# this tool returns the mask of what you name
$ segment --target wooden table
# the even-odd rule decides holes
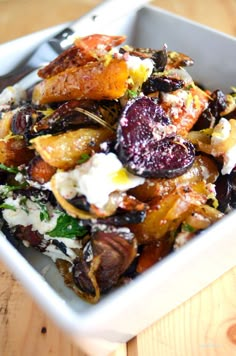
[[[113,355],[120,356],[205,356],[232,356],[236,354],[236,267],[199,293],[137,336],[126,345],[122,345]],[[81,356],[85,354],[76,348],[70,341],[35,304],[29,296],[3,264],[0,264],[0,356]],[[66,21],[73,20],[102,1],[96,0],[48,0],[35,1],[29,0],[0,0],[0,43],[40,29]],[[179,1],[173,0],[154,0],[153,4],[161,7],[232,35],[236,36],[236,0],[199,0],[194,2],[186,0]]]

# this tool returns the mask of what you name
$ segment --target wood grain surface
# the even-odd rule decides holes
[[[138,335],[126,345],[121,345],[112,356],[232,356],[236,354],[236,267],[235,267],[189,300]],[[60,331],[53,323],[38,307],[8,270],[0,262],[0,356],[85,356],[85,354],[72,344],[69,338]],[[94,0],[43,0],[39,1],[31,0],[0,0],[0,43],[13,39],[40,29],[74,19],[85,13],[102,1]],[[236,0],[199,0],[194,2],[186,0],[179,1],[175,0],[154,0],[152,4],[219,30],[231,35],[236,36]]]

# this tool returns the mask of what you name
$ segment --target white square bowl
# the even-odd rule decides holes
[[[171,310],[189,298],[235,265],[236,257],[236,248],[234,232],[236,212],[232,212],[221,221],[217,223],[178,251],[173,253],[151,268],[129,284],[107,295],[96,305],[90,305],[83,301],[65,286],[62,278],[51,261],[46,257],[33,250],[22,247],[16,249],[5,237],[0,235],[0,257],[25,287],[45,312],[89,354],[99,356],[103,356],[116,348],[119,343],[126,342]],[[230,87],[236,85],[236,42],[234,38],[223,34],[152,6],[145,6],[140,10],[112,24],[106,31],[110,34],[127,34],[129,44],[140,47],[162,48],[163,44],[167,44],[169,49],[184,52],[195,60],[195,64],[189,71],[195,80],[212,89],[222,89],[226,93],[230,91]],[[52,34],[57,32],[64,26],[58,26],[0,45],[0,67],[3,72],[8,70],[35,47],[41,41]]]

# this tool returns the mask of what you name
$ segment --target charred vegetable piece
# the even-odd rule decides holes
[[[18,225],[17,227],[16,225],[15,236],[16,238],[23,241],[33,247],[42,252],[44,252],[49,244],[49,241],[45,240],[43,236],[37,231],[32,230],[32,226],[28,226]]]
[[[220,90],[215,90],[211,95],[211,99],[208,106],[202,113],[199,117],[199,118],[194,127],[194,130],[200,130],[211,127],[215,126],[219,121],[221,116],[219,114],[225,110],[227,105],[226,101],[226,97],[222,91]]]
[[[56,168],[51,166],[46,162],[39,156],[35,156],[29,163],[27,171],[30,180],[32,180],[39,183],[39,184],[43,184],[49,181],[55,172],[56,172]]]
[[[96,231],[92,233],[91,241],[86,245],[82,256],[75,261],[73,272],[74,280],[79,289],[80,289],[85,293],[99,298],[100,293],[103,293],[109,290],[116,285],[120,277],[129,266],[134,259],[137,251],[135,240],[132,239],[132,234],[113,228],[108,228],[103,231]],[[93,258],[91,261],[91,255],[92,254]]]
[[[230,206],[232,190],[232,186],[229,175],[220,175],[217,180],[215,184],[216,194],[217,192],[216,197],[218,201],[219,205],[218,209],[222,212],[225,212]]]
[[[37,104],[43,104],[53,102],[65,101],[75,99],[109,100],[116,99],[124,95],[127,88],[128,71],[128,67],[125,60],[121,59],[111,59],[108,64],[104,61],[94,62],[90,62],[83,66],[79,67],[72,67],[67,69],[62,72],[42,81],[34,87],[33,96],[33,102]]]
[[[14,166],[16,167],[22,164],[26,164],[32,159],[34,155],[34,151],[28,148],[24,139],[22,139],[18,137],[13,136],[7,139],[0,139],[0,163],[2,163],[8,166]]]
[[[167,56],[168,54],[168,57],[166,69],[178,68],[191,66],[194,64],[194,60],[190,57],[187,55],[180,52],[172,51],[168,51]]]
[[[142,59],[149,58],[151,58],[154,64],[154,72],[163,72],[167,63],[167,48],[165,45],[162,50],[156,50],[149,48],[134,48],[130,46],[126,46],[126,47],[120,49],[120,53],[124,53],[128,52],[131,55],[136,56]]]
[[[167,48],[165,45],[162,50],[157,51],[152,54],[151,59],[153,60],[154,64],[154,71],[159,72],[160,72],[164,71],[166,66],[168,57],[167,56]]]
[[[121,227],[128,224],[140,223],[141,222],[145,219],[146,213],[145,211],[139,211],[135,210],[131,211],[127,211],[123,210],[124,211],[118,211],[116,214],[106,218],[101,219],[97,219],[96,222],[99,223],[103,224],[116,226]]]
[[[176,136],[174,129],[161,107],[148,97],[140,97],[128,103],[119,122],[118,131],[118,156],[128,170],[138,175],[146,177],[173,177],[183,174],[193,163],[195,154],[193,145],[179,136]]]
[[[33,123],[38,119],[44,115],[35,109],[30,105],[26,105],[22,107],[14,114],[11,124],[11,129],[14,135],[25,135],[28,131]]]
[[[49,135],[41,136],[34,138],[31,142],[33,146],[38,153],[42,158],[45,161],[50,165],[54,167],[64,169],[68,169],[74,167],[78,163],[81,158],[83,154],[91,155],[92,153],[100,150],[100,143],[110,139],[113,135],[110,130],[102,128],[100,129],[93,129],[91,128],[83,129],[84,128],[73,131],[68,131],[64,133],[54,136]]]
[[[51,77],[69,68],[82,66],[89,62],[97,61],[100,54],[100,57],[105,51],[109,51],[112,47],[120,44],[125,41],[125,36],[116,36],[96,35],[92,35],[83,38],[79,38],[75,40],[75,45],[64,51],[54,60],[46,66],[38,71],[38,75],[42,78],[46,79]]]
[[[89,212],[91,207],[91,206],[88,202],[85,196],[81,195],[78,195],[72,199],[68,200],[68,202],[76,208],[77,208],[84,211]]]
[[[98,113],[98,106],[95,102],[91,101],[86,101],[72,100],[62,104],[51,114],[42,118],[33,125],[30,130],[30,136],[32,137],[40,135],[50,134],[54,134],[67,131],[65,130],[77,129],[81,127],[92,126],[96,126],[96,122],[95,122],[89,118],[84,114],[75,110],[80,107],[85,109],[90,110],[95,113]]]
[[[164,76],[151,76],[147,81],[143,83],[142,88],[142,90],[145,95],[159,91],[167,92],[171,92],[181,88],[184,87],[185,84],[183,80],[166,76],[162,75]]]
[[[102,117],[108,124],[113,125],[115,124],[120,116],[122,109],[120,101],[116,100],[104,100],[99,102],[99,112],[101,113]]]
[[[80,50],[77,46],[73,46],[68,49],[62,52],[57,58],[41,69],[38,72],[39,77],[44,78],[42,79],[47,79],[69,68],[79,66],[77,67],[84,65],[89,61],[96,61],[96,58],[91,56],[91,54],[82,52]]]
[[[194,64],[194,60],[187,55],[180,52],[172,51],[167,51],[167,47],[168,46],[164,45],[162,50],[157,50],[149,48],[134,48],[130,46],[126,46],[125,48],[121,48],[121,53],[128,52],[132,55],[138,56],[141,58],[151,58],[154,63],[154,72],[162,72],[165,70],[171,70],[169,69],[191,66]]]
[[[230,175],[230,180],[232,188],[231,199],[231,205],[233,209],[236,209],[236,169],[234,168]]]
[[[56,202],[52,193],[50,190],[43,190],[43,191],[36,188],[30,186],[26,186],[16,190],[16,191],[13,192],[13,197],[15,198],[19,195],[26,197],[31,200],[40,200],[40,204],[41,203],[44,204],[48,202],[49,202],[54,206],[56,206]]]

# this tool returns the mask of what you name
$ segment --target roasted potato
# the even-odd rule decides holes
[[[83,128],[73,131],[69,131],[55,136],[49,135],[39,136],[31,140],[32,146],[42,158],[46,162],[50,165],[54,167],[66,170],[75,166],[83,154],[87,154],[89,155],[93,152],[99,151],[99,146],[101,142],[103,142],[112,137],[113,133],[109,130],[104,128],[98,129],[87,128]]]
[[[33,94],[33,102],[37,104],[43,104],[52,102],[65,101],[73,99],[88,99],[101,100],[106,99],[111,100],[123,96],[127,88],[128,71],[128,67],[124,59],[110,59],[107,64],[106,61],[92,62],[80,67],[71,67],[56,75],[44,80],[34,87]]]

